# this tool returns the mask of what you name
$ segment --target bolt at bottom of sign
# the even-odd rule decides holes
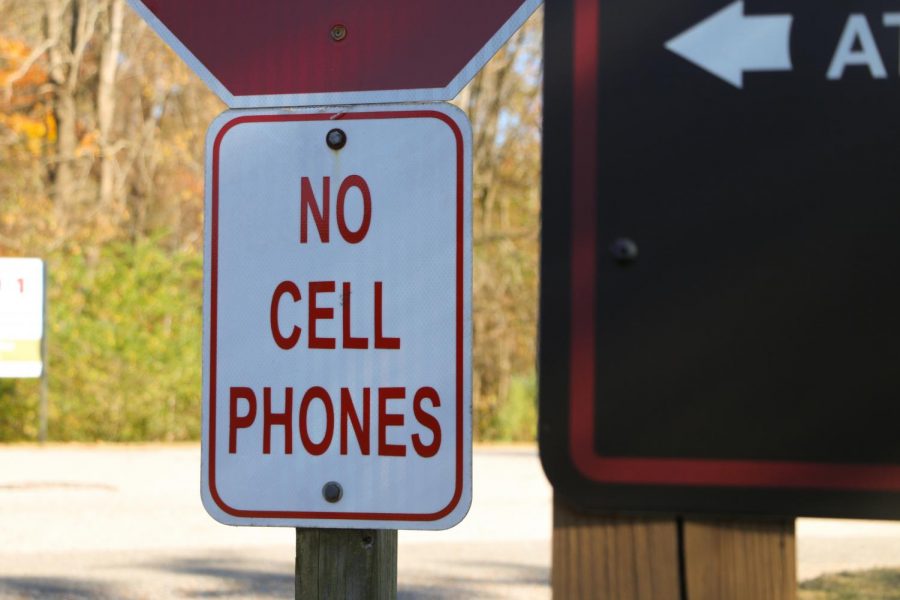
[[[322,490],[323,497],[330,503],[337,503],[342,499],[343,493],[342,487],[339,483],[331,481],[325,484]]]

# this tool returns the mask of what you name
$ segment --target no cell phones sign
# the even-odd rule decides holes
[[[359,107],[345,112],[311,110],[226,112],[212,125],[208,139],[204,369],[203,497],[207,509],[217,519],[228,524],[439,529],[454,525],[466,514],[471,498],[470,320],[470,208],[471,136],[465,115],[450,106]]]

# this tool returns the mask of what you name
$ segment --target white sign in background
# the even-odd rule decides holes
[[[444,529],[463,519],[471,501],[471,135],[466,115],[450,105],[394,105],[390,107],[355,107],[342,114],[312,110],[226,112],[213,123],[208,134],[204,337],[203,500],[212,517],[227,524],[367,528]],[[346,147],[334,151],[325,144],[328,132],[336,127],[346,133]],[[337,503],[326,501],[322,486],[336,481],[344,493]],[[301,229],[306,213],[306,239]]]
[[[42,260],[35,258],[0,258],[0,378],[39,378],[42,373],[41,340],[43,333],[44,269]]]

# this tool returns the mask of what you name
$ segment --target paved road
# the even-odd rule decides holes
[[[199,448],[187,446],[100,446],[0,447],[0,598],[102,599],[107,598],[280,598],[292,595],[293,531],[288,529],[230,528],[211,521],[199,503]],[[542,475],[534,448],[479,448],[475,454],[475,498],[469,517],[458,527],[446,532],[401,532],[399,558],[400,598],[549,598],[550,489]],[[828,571],[875,566],[900,566],[900,524],[810,520],[798,522],[801,578]]]

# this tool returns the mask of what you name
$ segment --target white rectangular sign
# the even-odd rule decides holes
[[[44,268],[42,260],[35,258],[0,258],[0,378],[39,378],[42,373],[42,365],[41,342],[43,334],[44,292]]]
[[[205,507],[214,518],[226,524],[348,528],[443,529],[458,523],[469,509],[471,494],[471,132],[465,114],[450,105],[397,105],[367,107],[225,112],[211,126],[207,140],[202,493]]]

